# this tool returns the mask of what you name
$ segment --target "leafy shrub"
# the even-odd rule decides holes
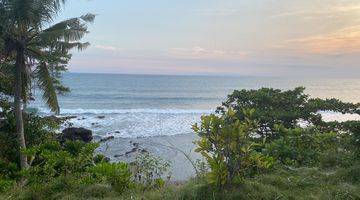
[[[324,100],[320,99],[312,99],[304,93],[305,88],[301,87],[298,87],[293,90],[282,91],[278,89],[268,88],[262,88],[258,90],[236,90],[228,96],[227,100],[217,110],[218,113],[224,113],[230,109],[234,110],[239,120],[243,120],[247,117],[241,112],[245,109],[256,109],[252,116],[259,122],[259,128],[257,132],[260,136],[270,138],[277,138],[278,136],[274,130],[276,124],[280,124],[287,128],[295,128],[300,120],[304,120],[312,124],[319,126],[324,124],[320,114],[317,113],[320,111],[326,110],[344,113],[360,113],[360,104],[345,103],[337,99],[328,99]]]
[[[212,171],[208,173],[208,178],[210,182],[218,187],[229,185],[235,181],[235,179],[240,179],[246,176],[252,175],[260,171],[268,169],[271,167],[273,162],[271,158],[263,155],[255,151],[256,143],[251,141],[251,136],[257,127],[257,123],[249,118],[254,112],[254,110],[248,110],[244,112],[245,119],[241,121],[236,117],[236,113],[230,109],[226,113],[221,116],[213,115],[203,116],[200,125],[195,124],[192,129],[200,136],[200,140],[196,142],[199,147],[195,150],[201,153],[206,159]]]
[[[337,134],[333,132],[327,133],[322,133],[318,130],[314,128],[301,128],[287,129],[281,126],[276,126],[276,131],[281,137],[266,144],[263,153],[264,153],[275,158],[275,159],[283,164],[290,165],[295,165],[299,166],[308,165],[313,165],[319,162],[322,155],[326,152],[337,152],[338,142]]]
[[[94,198],[98,199],[103,198],[112,193],[112,189],[111,186],[104,184],[94,184],[86,187],[81,190],[81,197],[86,198],[84,199]]]
[[[42,183],[47,182],[56,177],[64,175],[75,174],[80,174],[86,171],[86,169],[93,166],[94,151],[98,146],[98,144],[92,143],[87,144],[82,142],[76,141],[67,141],[63,146],[57,141],[50,141],[52,142],[47,142],[35,147],[28,148],[25,153],[30,156],[35,157],[31,168],[23,172],[26,177],[27,177],[30,184],[35,183]],[[74,146],[78,146],[75,149]]]
[[[170,177],[169,170],[170,166],[169,162],[159,157],[157,157],[149,153],[142,153],[137,155],[134,162],[131,163],[132,169],[134,176],[136,182],[141,184],[145,186],[145,188],[159,188],[163,186],[165,182],[164,183],[163,177],[167,175],[169,179]]]
[[[360,161],[357,161],[356,163],[351,166],[338,170],[336,174],[331,178],[334,178],[336,180],[340,180],[349,182],[354,183],[360,184]]]
[[[360,157],[360,121],[348,121],[340,123],[335,122],[329,123],[327,124],[329,129],[342,133],[341,135],[343,139],[342,143],[345,150],[353,152],[355,156],[356,156]]]
[[[0,192],[4,192],[10,189],[15,183],[15,181],[14,180],[4,179],[0,177]]]
[[[129,168],[128,164],[124,163],[100,163],[90,168],[89,171],[93,174],[94,174],[97,179],[98,180],[104,182],[109,182],[112,186],[117,192],[122,193],[127,189],[131,187],[131,181],[132,175]]]
[[[17,137],[15,133],[16,126],[14,114],[6,104],[1,104],[3,110],[2,114],[3,118],[0,122],[0,144],[1,148],[0,155],[0,159],[1,161],[9,164],[14,163],[19,166],[19,156],[20,152],[18,146]],[[52,120],[43,118],[32,114],[24,114],[24,129],[27,147],[31,147],[39,145],[48,141],[54,140],[55,137],[54,130],[59,127],[58,123]]]

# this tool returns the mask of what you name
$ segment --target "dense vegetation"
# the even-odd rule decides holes
[[[271,108],[276,115],[271,117],[270,109],[265,117],[257,113],[266,112],[253,104],[254,108],[243,106],[246,100],[238,100],[230,107],[224,106],[221,112],[202,117],[201,123],[193,125],[194,132],[200,136],[197,151],[203,155],[206,163],[197,163],[197,176],[193,179],[183,183],[172,182],[166,179],[170,163],[148,153],[140,154],[133,163],[109,163],[105,157],[94,153],[98,145],[94,143],[86,143],[79,141],[61,141],[55,131],[61,122],[24,113],[25,134],[28,148],[23,152],[28,158],[30,165],[29,169],[22,169],[18,159],[20,154],[17,145],[15,132],[15,120],[11,105],[4,99],[1,104],[2,116],[0,131],[0,190],[2,199],[135,199],[335,199],[360,199],[360,121],[338,122],[324,122],[314,111],[323,110],[323,105],[338,111],[354,113],[359,111],[358,104],[343,103],[337,100],[324,100],[316,99],[318,108],[311,109],[307,115],[317,116],[317,124],[311,123],[300,126],[297,122],[305,120],[301,117],[289,119],[285,116],[296,116],[293,106],[288,111],[286,106],[277,107],[271,102],[261,104],[265,108]],[[289,92],[300,99],[304,96],[303,89],[297,89],[283,92],[277,89],[279,98],[285,101]],[[272,89],[242,90],[243,96],[251,93],[255,100],[257,95],[267,98],[262,91],[276,91]],[[269,124],[270,133],[258,134],[261,124]],[[307,105],[313,99],[301,99]],[[286,101],[300,101],[292,97]],[[290,125],[285,119],[296,121]],[[337,103],[330,107],[329,101]],[[229,97],[228,103],[237,91]]]
[[[57,93],[67,92],[68,88],[64,87],[59,80],[62,72],[67,70],[66,65],[71,57],[70,50],[75,49],[81,50],[87,47],[89,44],[80,41],[87,32],[86,22],[93,22],[95,16],[91,14],[87,14],[77,18],[73,18],[51,25],[61,10],[65,0],[0,0],[0,76],[3,81],[0,88],[5,88],[4,92],[11,95],[14,100],[13,111],[16,123],[16,130],[17,140],[21,149],[26,150],[26,142],[24,134],[24,124],[23,113],[29,100],[34,99],[31,90],[34,84],[43,92],[43,98],[51,110],[58,114],[60,110],[57,100]],[[20,160],[21,168],[29,168],[29,163],[26,155],[20,152]]]
[[[360,114],[360,104],[346,103],[336,99],[314,99],[305,94],[302,87],[286,91],[269,88],[235,91],[217,110],[215,114],[203,116],[200,123],[193,126],[193,130],[199,137],[196,151],[202,155],[206,162],[192,162],[196,170],[196,178],[179,184],[166,179],[170,163],[146,152],[138,155],[132,163],[111,163],[102,155],[95,153],[98,143],[87,143],[77,140],[63,140],[57,131],[63,121],[53,118],[44,118],[26,112],[26,105],[33,97],[31,90],[34,84],[43,91],[43,98],[53,112],[60,112],[56,95],[69,90],[61,84],[60,78],[71,56],[69,51],[75,48],[80,50],[89,45],[79,41],[87,32],[86,23],[93,21],[95,15],[89,14],[67,20],[51,25],[65,1],[61,0],[0,0],[0,199],[191,199],[360,199],[360,121],[336,122],[324,122],[318,111],[331,111],[353,114]]]

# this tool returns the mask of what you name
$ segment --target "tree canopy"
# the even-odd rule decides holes
[[[259,128],[257,132],[261,137],[277,137],[273,127],[277,124],[281,124],[287,128],[294,128],[298,126],[300,121],[319,126],[326,126],[319,111],[333,111],[343,113],[360,114],[360,104],[356,104],[343,102],[337,99],[327,99],[311,98],[304,93],[305,87],[298,87],[292,90],[283,91],[278,89],[268,88],[262,88],[258,90],[236,90],[228,96],[227,100],[217,109],[217,113],[224,113],[228,110],[231,109],[235,111],[237,116],[240,120],[244,120],[245,116],[243,110],[252,109],[256,109],[252,117],[259,122]]]

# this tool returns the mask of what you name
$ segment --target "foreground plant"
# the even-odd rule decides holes
[[[58,104],[56,92],[64,90],[57,78],[58,72],[65,71],[65,65],[70,57],[69,51],[75,48],[81,50],[85,48],[90,44],[79,42],[82,38],[88,32],[85,23],[94,21],[94,15],[89,14],[76,18],[72,18],[49,26],[61,10],[61,6],[65,3],[65,0],[0,0],[0,57],[2,72],[3,75],[13,77],[14,112],[16,119],[16,131],[20,149],[26,150],[26,143],[24,135],[23,108],[28,100],[30,94],[28,92],[30,85],[32,79],[37,81],[38,85],[43,91],[43,97],[50,109],[56,113],[59,113],[60,109]],[[21,168],[29,168],[28,158],[25,154],[21,154],[20,159]]]
[[[161,158],[146,152],[147,153],[142,153],[137,155],[134,162],[131,163],[132,169],[132,171],[134,175],[135,182],[142,184],[146,189],[153,188],[161,188],[166,183],[163,179],[165,175],[169,180],[171,177],[171,175],[169,171],[170,167],[170,163],[167,161]]]
[[[192,129],[200,136],[200,140],[197,141],[198,147],[196,151],[201,153],[206,158],[211,170],[208,174],[208,181],[220,188],[224,186],[233,184],[233,183],[261,170],[270,168],[273,162],[271,157],[267,157],[255,151],[256,144],[251,141],[251,138],[257,127],[257,122],[250,119],[255,110],[249,110],[243,111],[245,116],[246,116],[244,120],[237,119],[235,112],[230,109],[226,113],[221,116],[214,115],[204,116],[202,118],[201,125],[195,124]]]

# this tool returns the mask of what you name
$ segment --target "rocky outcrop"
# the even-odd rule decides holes
[[[110,140],[114,139],[114,136],[110,136],[100,139],[100,142],[106,142]]]
[[[73,141],[77,140],[82,141],[87,143],[91,142],[93,138],[92,131],[84,128],[67,128],[63,130],[61,135],[60,140],[63,141],[69,140]]]

